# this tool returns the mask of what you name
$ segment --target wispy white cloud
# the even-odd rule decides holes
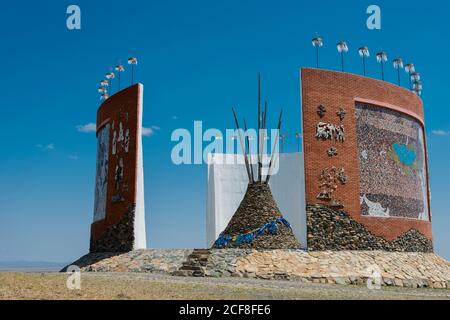
[[[54,143],[51,143],[46,145],[38,144],[37,143],[36,147],[42,150],[54,150],[55,148],[55,147]]]
[[[154,130],[152,128],[148,128],[144,127],[142,129],[142,136],[149,137],[150,137],[154,134]]]
[[[94,123],[86,123],[88,124],[80,125],[79,125],[76,127],[78,132],[87,133],[95,133],[96,131],[96,124]]]
[[[440,130],[433,130],[432,133],[433,135],[440,136],[450,136],[450,131]]]
[[[96,132],[96,124],[94,123],[88,123],[83,125],[79,125],[76,127],[78,132],[87,133],[92,133]],[[154,136],[155,132],[161,130],[160,126],[153,125],[149,127],[143,127],[142,130],[142,136],[149,137]]]
[[[69,155],[68,158],[73,161],[77,161],[79,159],[77,155]]]
[[[150,137],[154,135],[155,131],[159,131],[161,128],[159,126],[153,125],[150,127],[143,127],[142,130],[142,136],[146,137]]]
[[[178,120],[179,118],[179,117],[175,115],[171,118],[174,120]]]

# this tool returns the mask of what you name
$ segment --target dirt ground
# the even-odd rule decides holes
[[[450,290],[417,289],[399,288],[383,288],[379,290],[371,290],[361,286],[348,286],[309,284],[291,281],[272,281],[236,278],[187,278],[148,274],[94,273],[82,273],[81,278],[81,290],[70,290],[66,288],[67,275],[60,273],[20,273],[2,272],[0,276],[0,299],[53,299],[108,299],[157,299],[162,300],[185,299],[189,300],[230,299],[236,300],[305,299],[337,299],[341,300],[356,299],[375,299],[379,300],[394,299],[408,300],[413,299],[445,299],[450,300]]]

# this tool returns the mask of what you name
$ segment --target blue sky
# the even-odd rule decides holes
[[[253,116],[256,99],[256,77],[259,70],[263,75],[263,96],[268,99],[273,121],[280,106],[285,110],[284,130],[289,133],[285,151],[296,151],[295,132],[300,130],[299,66],[314,66],[314,51],[309,40],[318,32],[326,40],[320,54],[323,68],[340,69],[335,43],[346,39],[351,50],[345,57],[348,72],[361,73],[361,62],[356,50],[363,45],[369,46],[373,55],[367,65],[368,76],[380,77],[380,70],[373,56],[380,49],[386,50],[390,58],[399,55],[415,64],[424,78],[424,94],[430,167],[435,245],[438,253],[450,259],[450,216],[448,210],[450,139],[450,110],[448,100],[450,65],[441,62],[450,50],[448,42],[450,3],[442,1],[260,1],[50,1],[6,1],[0,4],[1,73],[0,82],[2,121],[0,159],[0,260],[72,261],[88,251],[89,229],[92,220],[96,147],[95,134],[80,132],[78,126],[94,122],[99,101],[96,89],[108,68],[132,56],[139,57],[136,79],[145,84],[144,127],[153,128],[153,135],[144,138],[144,168],[148,242],[151,247],[203,247],[205,241],[206,170],[204,166],[174,166],[170,159],[172,131],[177,128],[192,128],[194,120],[202,120],[204,128],[232,128],[233,122],[230,107],[236,105],[241,115]],[[382,31],[371,31],[366,28],[366,7],[375,3],[382,8]],[[82,31],[69,31],[66,27],[66,7],[71,4],[80,5],[82,14]],[[386,70],[387,81],[395,82],[396,75],[390,64]],[[129,82],[129,73],[125,73],[123,82]],[[408,82],[405,73],[402,80]]]

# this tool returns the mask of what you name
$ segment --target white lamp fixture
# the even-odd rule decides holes
[[[398,76],[398,84],[399,86],[401,85],[401,81],[400,70],[405,67],[404,66],[403,59],[399,57],[393,60],[393,65],[396,70],[397,70]]]
[[[319,36],[312,39],[312,44],[316,49],[316,63],[318,69],[319,67],[319,48],[323,46],[323,39]]]
[[[366,46],[364,46],[358,49],[359,56],[360,55],[362,57],[363,63],[363,73],[365,77],[366,75],[366,58],[370,57],[370,55],[369,48]]]
[[[378,61],[381,65],[382,77],[383,82],[384,80],[384,64],[388,59],[387,53],[383,51],[376,53],[377,63]]]
[[[128,64],[131,65],[132,70],[131,85],[135,84],[134,83],[134,68],[138,63],[138,61],[136,57],[130,57],[128,60]]]
[[[121,73],[125,71],[125,69],[123,65],[120,64],[118,65],[114,68],[118,75],[118,89],[120,92],[121,86]]]
[[[108,72],[110,73],[106,73],[105,78],[109,81],[110,85],[110,93],[112,93],[112,81],[115,77],[115,74],[112,72]]]
[[[345,41],[341,41],[337,43],[337,49],[338,51],[341,55],[341,67],[343,73],[344,71],[344,53],[347,53],[349,49],[347,43]]]
[[[415,71],[415,68],[414,64],[410,63],[406,64],[404,68],[405,68],[405,72],[407,72],[409,76],[410,84],[410,88],[412,91],[412,82],[411,77],[412,73],[416,72]]]

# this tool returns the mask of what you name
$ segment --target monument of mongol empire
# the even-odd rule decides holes
[[[116,93],[103,102],[97,113],[97,136],[98,142],[95,190],[94,221],[91,228],[90,252],[124,252],[146,248],[146,241],[143,165],[142,136],[143,92],[143,84],[137,84]]]
[[[359,284],[373,274],[366,274],[376,269],[384,285],[430,286],[443,289],[450,286],[450,264],[433,253],[428,166],[423,105],[418,93],[393,84],[349,73],[306,68],[300,70],[303,152],[280,155],[279,172],[269,181],[270,176],[261,177],[250,163],[230,165],[208,162],[206,219],[207,249],[141,250],[146,248],[142,139],[143,84],[135,84],[106,98],[97,111],[97,135],[98,143],[95,191],[94,218],[91,228],[90,253],[74,263],[85,271],[155,272],[181,276],[242,277],[270,279],[301,279],[308,282]],[[266,110],[257,126],[265,126]],[[258,101],[258,119],[260,119],[260,105]],[[229,154],[231,158],[243,155]]]
[[[312,250],[373,250],[433,252],[427,154],[426,149],[423,105],[419,96],[410,90],[382,81],[348,73],[313,69],[301,69],[302,97],[306,200],[307,208],[308,248]]]

